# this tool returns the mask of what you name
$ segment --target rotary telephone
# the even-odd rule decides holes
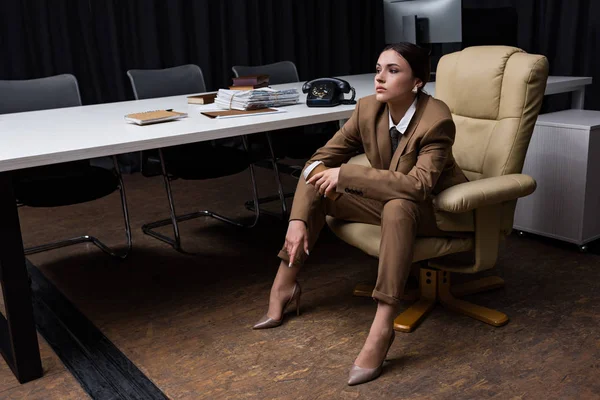
[[[355,97],[355,89],[345,80],[334,78],[320,78],[305,83],[302,88],[303,93],[308,93],[306,103],[308,107],[329,107],[336,106],[340,104],[356,104]],[[352,91],[351,99],[347,100],[344,97],[344,93],[348,93]]]

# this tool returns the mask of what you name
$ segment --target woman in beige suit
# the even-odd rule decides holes
[[[372,296],[379,304],[367,339],[350,371],[348,385],[360,384],[376,378],[380,375],[385,357],[394,339],[393,323],[412,262],[413,248],[416,236],[446,236],[436,227],[431,197],[446,188],[467,181],[451,154],[456,130],[450,111],[444,103],[422,92],[430,72],[430,59],[426,50],[408,42],[387,46],[380,55],[376,65],[375,86],[376,94],[360,99],[352,116],[327,144],[316,152],[306,165],[321,161],[327,169],[314,175],[307,181],[299,179],[284,245],[279,254],[281,262],[271,290],[268,313],[253,327],[258,330],[281,325],[286,307],[295,301],[298,312],[301,292],[296,276],[315,242],[328,214],[345,220],[382,225],[378,277]],[[353,156],[364,151],[372,167],[345,163]],[[342,193],[335,201],[333,193]]]

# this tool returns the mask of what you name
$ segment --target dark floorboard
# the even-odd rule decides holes
[[[563,399],[600,399],[600,258],[594,250],[584,255],[575,247],[532,236],[511,235],[503,245],[495,273],[505,278],[507,288],[469,297],[470,301],[506,312],[512,320],[503,328],[494,328],[438,307],[412,334],[399,334],[391,350],[381,379],[356,387],[346,387],[347,371],[362,346],[375,310],[375,303],[371,299],[351,297],[353,284],[375,280],[377,261],[338,240],[330,233],[324,231],[300,278],[303,289],[301,317],[290,316],[280,328],[254,332],[250,327],[265,312],[270,284],[277,266],[276,254],[283,241],[286,224],[265,216],[254,230],[239,230],[212,219],[182,222],[183,245],[196,255],[181,255],[163,243],[141,234],[141,224],[166,217],[167,205],[160,178],[145,179],[138,175],[125,176],[134,232],[134,250],[129,259],[118,263],[88,244],[31,256],[31,261],[168,397],[180,399]],[[88,232],[113,244],[124,243],[118,198],[116,194],[92,203],[48,210],[22,208],[20,212],[26,246]],[[174,194],[178,212],[183,213],[206,208],[250,219],[251,215],[242,205],[250,197],[246,173],[208,182],[174,181]],[[66,376],[58,365],[54,372],[31,384],[0,386],[0,398],[17,398],[13,395],[35,385],[59,388]],[[261,195],[273,194],[272,176],[260,169]],[[11,380],[7,368],[1,367],[0,382]],[[63,398],[56,389],[44,398]],[[295,181],[287,179],[286,188],[292,189]]]

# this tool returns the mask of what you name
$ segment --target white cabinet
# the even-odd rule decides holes
[[[523,172],[533,177],[537,182],[537,189],[533,194],[518,200],[513,227],[517,230],[542,235],[581,245],[600,237],[600,111],[570,109],[553,113],[539,115],[525,161]]]

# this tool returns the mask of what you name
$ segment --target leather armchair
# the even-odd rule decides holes
[[[503,280],[494,276],[451,287],[451,274],[460,273],[471,274],[493,268],[497,260],[499,245],[502,239],[511,232],[517,199],[532,193],[536,187],[535,179],[521,173],[527,149],[542,102],[548,74],[548,61],[544,56],[528,54],[518,48],[502,46],[476,46],[443,56],[438,65],[435,97],[445,102],[451,110],[457,129],[453,152],[457,162],[469,180],[439,193],[434,200],[437,226],[444,231],[465,233],[459,237],[421,237],[417,239],[412,265],[420,267],[419,300],[396,318],[394,328],[399,331],[411,332],[438,301],[448,308],[495,326],[500,326],[508,323],[508,317],[503,313],[460,300],[461,296],[503,286]],[[327,222],[333,232],[343,240],[378,258],[380,235],[380,226],[344,221],[328,217]],[[358,286],[354,294],[371,296],[371,289]],[[353,158],[350,162],[369,165],[364,154]],[[455,252],[467,257],[468,261],[456,261]]]

